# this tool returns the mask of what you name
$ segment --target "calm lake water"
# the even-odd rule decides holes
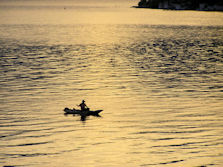
[[[223,166],[223,12],[177,11],[142,9],[129,8],[138,2],[127,0],[109,2],[104,0],[99,2],[95,0],[81,1],[36,1],[10,1],[2,0],[0,4],[0,94],[0,166],[45,167],[59,167],[63,166],[74,167],[202,167],[218,167]],[[81,121],[79,116],[64,116],[63,111],[65,107],[74,108],[83,98],[92,110],[103,109],[100,117],[88,117],[85,121]]]

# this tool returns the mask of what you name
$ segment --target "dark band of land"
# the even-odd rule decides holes
[[[139,5],[134,7],[139,8],[146,8],[159,9],[163,9],[180,10],[192,10],[211,11],[223,11],[223,1],[219,0],[142,0],[137,4]]]

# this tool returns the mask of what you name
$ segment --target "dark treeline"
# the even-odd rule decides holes
[[[138,7],[154,8],[159,9],[157,8],[174,9],[183,9],[200,10],[222,10],[223,8],[223,1],[221,0],[142,0],[138,3]]]

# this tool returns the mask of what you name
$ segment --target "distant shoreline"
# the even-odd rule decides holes
[[[140,0],[140,3],[139,1],[138,6],[133,6],[133,8],[144,8],[157,9],[176,10],[185,10],[204,11],[223,11],[223,2],[218,2],[214,0],[210,1],[211,0],[199,0],[195,1],[189,0],[180,0],[182,1],[176,0]]]
[[[131,8],[146,9],[156,9],[163,10],[178,11],[197,11],[212,12],[223,12],[223,10],[205,10],[191,9],[174,9],[168,8],[170,9],[166,8],[154,8],[146,7],[136,6],[132,6]]]

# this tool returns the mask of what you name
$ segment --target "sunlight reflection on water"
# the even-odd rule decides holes
[[[1,92],[0,99],[0,131],[0,155],[1,165],[32,166],[142,166],[219,166],[223,163],[222,158],[222,128],[223,124],[222,101],[222,54],[223,38],[222,27],[192,26],[117,24],[112,24],[36,25],[22,24],[20,25],[1,25],[0,30],[5,33],[0,35],[1,67],[0,86]],[[80,116],[63,116],[64,107],[74,107],[84,98],[91,109],[104,109],[100,117],[88,117],[86,121],[80,121]]]

